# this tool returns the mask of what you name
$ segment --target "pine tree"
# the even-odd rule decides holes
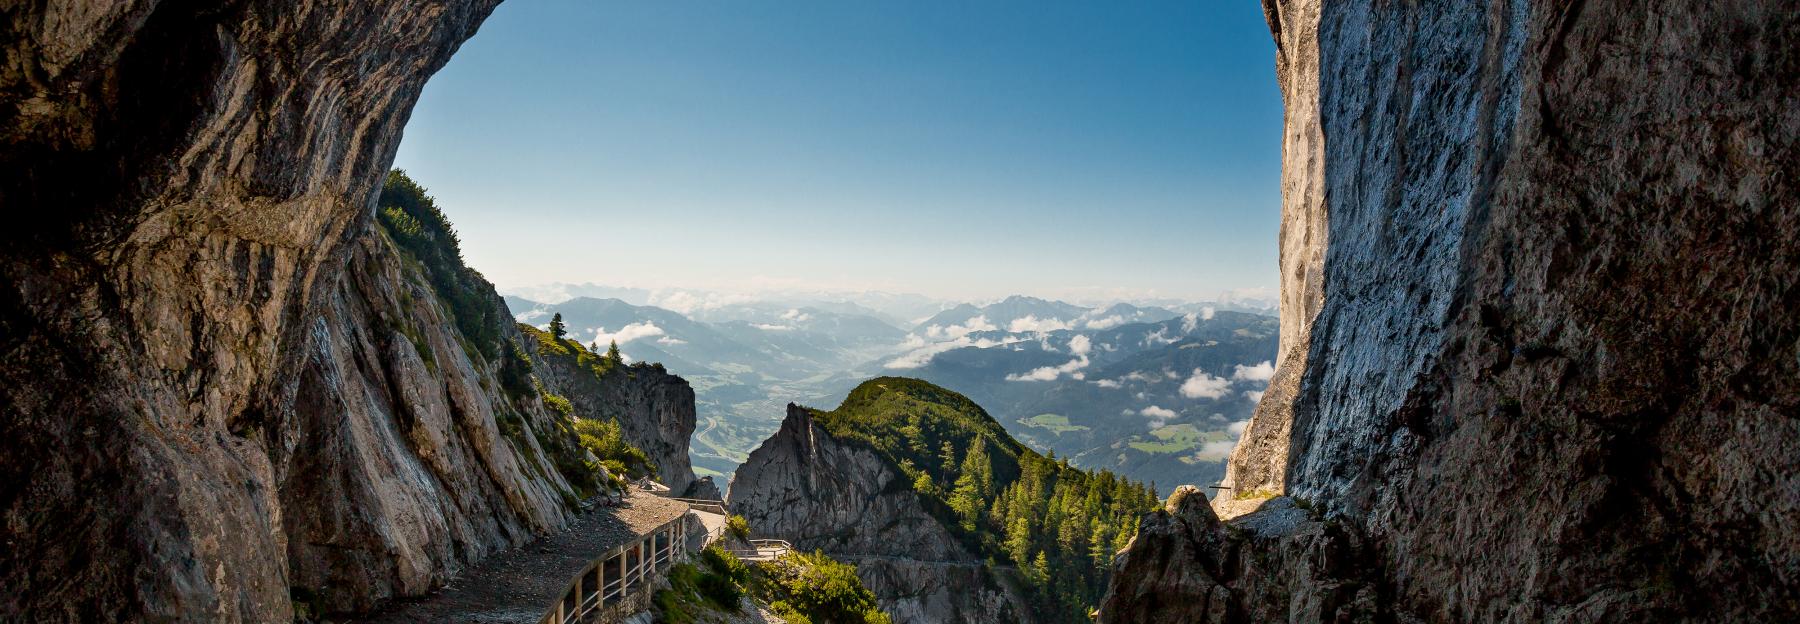
[[[1031,534],[1029,518],[1024,516],[1018,516],[1011,519],[1007,526],[1004,543],[1005,548],[1012,559],[1017,563],[1021,565],[1028,561],[1031,544]]]
[[[561,313],[555,313],[549,325],[549,330],[555,340],[561,340],[566,336],[567,332]]]
[[[614,365],[622,363],[623,357],[620,351],[616,340],[611,341],[604,357],[608,363]]]
[[[979,524],[981,514],[986,508],[985,500],[992,494],[992,468],[984,439],[977,436],[961,465],[960,474],[955,483],[950,504],[960,517],[965,530],[974,531]]]
[[[1089,539],[1090,547],[1089,555],[1096,568],[1104,569],[1110,565],[1114,552],[1110,549],[1112,538],[1108,531],[1110,527],[1099,518],[1095,518],[1091,523],[1091,531]]]

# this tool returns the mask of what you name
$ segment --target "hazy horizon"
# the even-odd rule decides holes
[[[936,310],[967,304],[981,307],[1021,296],[1097,309],[1121,303],[1147,307],[1199,306],[1212,304],[1235,305],[1242,309],[1274,314],[1279,303],[1278,292],[1272,288],[1239,289],[1221,292],[1209,297],[1111,296],[1103,295],[1058,296],[1031,292],[1012,292],[1002,295],[968,298],[935,296],[922,293],[867,289],[810,289],[804,288],[720,289],[689,288],[680,285],[629,286],[588,282],[521,285],[495,284],[499,294],[550,306],[579,298],[620,299],[632,304],[659,307],[682,314],[737,305],[781,303],[803,306],[808,303],[848,302],[859,303],[858,299],[876,297],[941,304]]]
[[[429,84],[407,127],[395,164],[432,191],[458,228],[468,263],[505,288],[583,282],[720,291],[871,290],[970,302],[1020,294],[1067,300],[1211,299],[1226,291],[1276,288],[1281,106],[1273,76],[1273,47],[1257,5],[1157,2],[1119,6],[1044,6],[1025,2],[926,7],[905,3],[599,3],[548,1],[503,5]]]

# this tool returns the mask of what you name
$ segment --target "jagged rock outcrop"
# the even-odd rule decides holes
[[[1099,607],[1107,621],[1144,623],[1309,622],[1359,622],[1392,621],[1392,614],[1385,610],[1372,553],[1352,529],[1323,519],[1286,496],[1269,500],[1258,510],[1228,526],[1221,522],[1203,495],[1190,486],[1181,486],[1170,498],[1165,509],[1144,518],[1132,545],[1114,561],[1115,578],[1122,579]]]
[[[1800,196],[1793,183],[1800,130],[1800,13],[1788,2],[1691,3],[1495,1],[1446,5],[1265,0],[1287,112],[1284,149],[1283,360],[1276,380],[1231,460],[1226,486],[1293,495],[1356,538],[1370,581],[1400,621],[1785,621],[1800,615],[1800,431],[1800,238]],[[1152,570],[1192,569],[1196,579],[1173,584],[1152,573],[1116,574],[1108,622],[1139,621],[1124,610],[1165,590],[1217,581],[1242,606],[1258,595],[1303,594],[1304,583],[1282,573],[1211,577],[1202,566],[1147,566]],[[1176,546],[1154,518],[1121,561],[1148,561]],[[1294,558],[1307,546],[1281,539],[1238,545],[1236,557]],[[1317,621],[1325,611],[1290,611],[1276,619]],[[1230,527],[1260,522],[1258,513],[1230,520]]]
[[[746,516],[754,535],[784,538],[803,550],[817,549],[858,566],[858,577],[881,601],[882,609],[900,623],[1033,621],[1023,599],[986,570],[981,558],[971,553],[923,506],[900,472],[871,450],[839,440],[814,422],[809,409],[791,404],[778,432],[753,451],[732,478],[728,503],[731,512]]]
[[[308,612],[364,609],[387,598],[424,591],[466,563],[565,522],[571,486],[551,464],[564,445],[539,399],[505,392],[492,354],[456,335],[448,309],[371,223],[371,199],[393,156],[404,121],[424,82],[476,28],[498,0],[405,0],[387,3],[251,0],[225,3],[28,3],[1,10],[0,196],[16,219],[0,246],[0,527],[0,619],[99,621],[288,621],[300,605]]]
[[[723,494],[714,481],[713,476],[703,476],[694,481],[684,490],[678,492],[680,497],[708,500],[723,500]]]
[[[679,495],[694,487],[696,480],[688,453],[690,441],[696,422],[695,394],[687,381],[657,365],[626,365],[599,376],[572,356],[541,353],[537,341],[528,341],[527,347],[537,364],[534,370],[547,386],[569,399],[579,416],[617,420],[626,441],[644,451],[657,466],[658,480]],[[712,498],[718,498],[715,488]]]

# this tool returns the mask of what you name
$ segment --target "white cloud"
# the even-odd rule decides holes
[[[1150,406],[1139,410],[1139,414],[1150,419],[1150,424],[1151,430],[1165,426],[1168,420],[1175,419],[1178,415],[1175,411],[1155,405]]]
[[[765,331],[792,331],[794,327],[785,325],[769,324],[763,324],[759,323],[750,325],[757,329]]]
[[[1085,355],[1081,355],[1062,365],[1053,367],[1040,367],[1023,374],[1010,374],[1005,377],[1009,381],[1052,381],[1065,374],[1079,380],[1084,378],[1083,374],[1076,372],[1089,364],[1089,360]]]
[[[964,337],[971,333],[985,331],[993,331],[999,328],[990,322],[984,315],[979,315],[970,319],[965,323],[961,325],[942,326],[934,325],[927,327],[925,332],[926,338],[935,339],[948,339],[952,340]]]
[[[1192,374],[1180,387],[1180,393],[1185,397],[1192,399],[1204,398],[1213,399],[1218,399],[1226,394],[1230,384],[1228,380],[1210,375],[1199,369],[1195,369]]]
[[[1214,307],[1210,306],[1202,307],[1201,314],[1202,320],[1210,320],[1214,318],[1216,311]]]
[[[1142,344],[1146,347],[1153,347],[1162,345],[1171,344],[1179,340],[1179,337],[1174,337],[1168,336],[1168,327],[1159,327],[1157,331],[1147,334],[1143,340]]]
[[[1264,361],[1254,366],[1236,365],[1231,379],[1237,381],[1254,381],[1267,382],[1271,380],[1275,373],[1274,368],[1271,361]]]
[[[811,315],[798,309],[790,309],[780,316],[782,319],[796,322],[804,322],[811,319]]]
[[[713,309],[729,305],[754,302],[758,298],[754,295],[747,293],[696,292],[682,290],[656,291],[647,297],[647,304],[660,307],[686,315],[697,311]]]
[[[1041,333],[1071,329],[1070,325],[1066,322],[1055,318],[1038,319],[1034,314],[1013,320],[1010,324],[1008,330],[1014,333],[1037,332]]]
[[[1161,380],[1160,376],[1152,373],[1146,373],[1142,371],[1134,371],[1120,379],[1130,381],[1135,381],[1147,383],[1154,383]]]
[[[1188,334],[1194,332],[1197,328],[1199,321],[1198,315],[1190,312],[1182,317],[1183,323],[1182,330],[1184,334]]]
[[[1260,403],[1265,394],[1265,391],[1244,391],[1244,395],[1254,403]]]
[[[1228,458],[1236,443],[1228,441],[1216,441],[1203,444],[1200,450],[1196,452],[1196,458],[1205,461],[1213,461],[1222,460]]]
[[[1103,388],[1114,389],[1120,388],[1122,385],[1118,380],[1101,379],[1103,380],[1097,380],[1093,382],[1095,385]]]
[[[645,321],[626,325],[616,332],[609,333],[603,326],[596,330],[593,342],[603,346],[613,342],[623,345],[637,339],[654,337],[666,335],[664,331],[652,322]]]
[[[551,314],[548,309],[539,307],[515,315],[516,322],[529,323],[535,319],[549,316]]]
[[[1125,323],[1124,316],[1116,314],[1102,318],[1090,319],[1085,322],[1085,328],[1092,330],[1103,330],[1118,326]]]
[[[1248,420],[1243,420],[1241,421],[1234,421],[1228,425],[1227,430],[1232,436],[1234,438],[1241,438],[1249,422]]]
[[[678,345],[685,344],[688,342],[671,336],[664,336],[656,340],[657,344],[670,345]]]
[[[1084,356],[1090,352],[1091,348],[1091,341],[1089,337],[1085,335],[1077,335],[1071,338],[1069,345],[1070,353],[1079,356]]]
[[[955,349],[965,347],[988,348],[1012,344],[1020,341],[1016,339],[997,340],[987,339],[973,340],[964,335],[953,340],[934,343],[928,343],[916,336],[910,337],[902,346],[911,350],[884,364],[885,369],[907,369],[918,368],[928,364],[935,355]]]

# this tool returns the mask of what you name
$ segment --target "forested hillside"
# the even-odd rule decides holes
[[[1084,621],[1104,588],[1112,553],[1130,541],[1138,518],[1158,503],[1148,487],[1103,470],[1092,473],[1071,467],[1066,460],[1038,454],[1013,439],[987,412],[964,396],[923,381],[884,376],[861,384],[835,411],[814,411],[814,419],[836,438],[871,448],[898,467],[926,507],[970,549],[998,566],[1015,568],[1029,590],[1033,610],[1047,621]]]

